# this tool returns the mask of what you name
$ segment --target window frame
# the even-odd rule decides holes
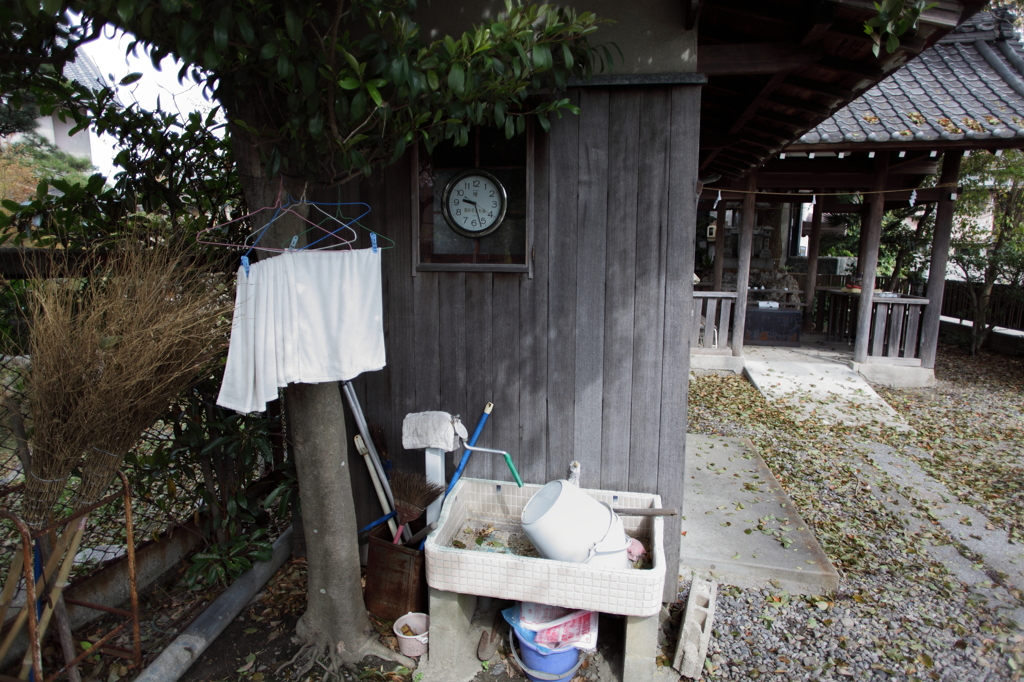
[[[473,263],[426,263],[421,261],[420,242],[421,221],[419,176],[420,170],[420,144],[413,145],[411,170],[412,214],[411,227],[412,277],[424,272],[467,272],[512,273],[527,274],[531,280],[534,274],[533,267],[535,256],[534,234],[535,178],[535,129],[533,117],[527,117],[526,135],[525,190],[525,264]],[[478,166],[484,170],[488,170],[487,166]]]

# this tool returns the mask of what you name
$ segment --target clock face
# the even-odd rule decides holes
[[[491,233],[498,228],[505,216],[507,200],[505,189],[498,179],[488,172],[476,169],[471,169],[457,174],[446,185],[442,199],[442,209],[445,220],[456,233],[471,238],[479,238]]]

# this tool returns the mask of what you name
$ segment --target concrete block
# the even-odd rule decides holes
[[[717,582],[702,579],[695,576],[692,580],[683,621],[681,625],[673,666],[684,677],[699,679],[704,665],[712,629],[717,591]]]
[[[627,617],[624,656],[623,682],[649,682],[655,674],[660,622],[660,613],[646,617]]]
[[[912,388],[920,388],[934,386],[937,382],[933,369],[916,366],[890,365],[883,363],[861,363],[851,362],[850,365],[852,369],[873,384],[895,389]]]
[[[709,372],[730,372],[738,374],[742,372],[745,358],[722,354],[705,354],[697,352],[692,352],[690,358],[690,369],[696,373]]]
[[[441,591],[430,587],[430,641],[429,646],[430,668],[437,670],[454,667],[462,660],[470,659],[476,662],[476,641],[473,637],[473,612],[476,608],[476,595]]]

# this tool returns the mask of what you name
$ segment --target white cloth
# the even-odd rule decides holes
[[[365,249],[349,251],[290,252],[253,264],[247,276],[242,267],[238,270],[236,296],[228,358],[217,404],[243,413],[265,411],[267,402],[276,399],[278,388],[293,383],[318,383],[349,380],[366,371],[380,370],[385,365],[380,252]]]
[[[449,413],[438,411],[423,412],[407,414],[403,422],[402,442],[404,448],[408,450],[428,448],[437,448],[447,451],[452,451],[458,448],[460,444],[459,439],[466,440],[468,433],[458,417],[453,418]]]

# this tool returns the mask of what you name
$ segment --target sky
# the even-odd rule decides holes
[[[118,96],[125,106],[137,101],[143,109],[152,110],[157,107],[158,97],[160,106],[166,111],[177,111],[186,115],[192,111],[207,112],[214,105],[203,98],[201,86],[188,79],[181,83],[176,79],[181,63],[168,56],[161,61],[161,70],[157,70],[140,46],[136,56],[124,54],[131,41],[130,35],[107,26],[102,38],[87,44],[82,48],[96,63],[103,74],[115,84],[128,74],[138,72],[144,74],[141,79],[127,86],[118,86]],[[114,141],[106,136],[98,136],[92,131],[93,164],[109,178],[116,171],[112,161],[115,152]]]

